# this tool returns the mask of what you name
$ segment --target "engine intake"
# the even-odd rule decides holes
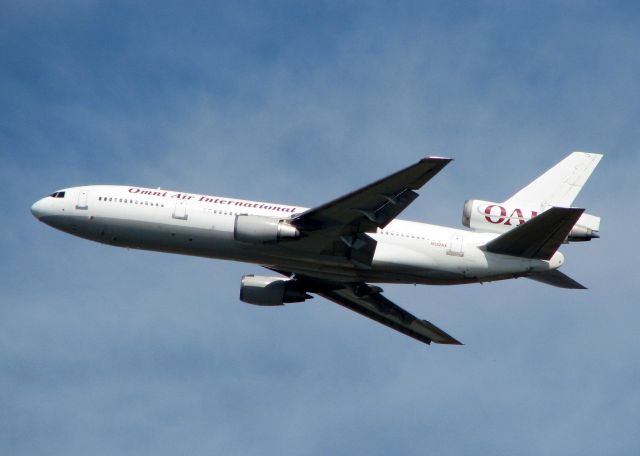
[[[313,297],[298,287],[296,280],[292,279],[285,279],[278,277],[272,277],[249,275],[244,275],[241,281],[240,300],[246,303],[263,306],[273,306],[282,305],[286,303],[302,302]]]
[[[255,244],[266,243],[273,243],[285,240],[294,240],[300,238],[300,231],[291,225],[286,220],[265,216],[242,214],[236,216],[234,227],[234,239],[237,241]]]

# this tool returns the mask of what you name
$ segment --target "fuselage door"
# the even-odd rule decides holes
[[[176,219],[187,220],[188,217],[187,212],[187,201],[180,199],[176,199],[174,208],[173,217],[174,218]]]
[[[86,190],[81,190],[78,195],[78,201],[77,199],[76,209],[79,209],[84,210],[88,209],[88,205],[87,201],[88,193]]]
[[[463,236],[460,234],[452,234],[450,242],[450,246],[446,253],[449,255],[462,257],[464,256],[463,247]]]

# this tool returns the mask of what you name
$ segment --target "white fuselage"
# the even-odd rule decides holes
[[[255,263],[281,271],[312,272],[314,276],[333,280],[390,283],[454,284],[500,280],[555,269],[563,263],[563,256],[558,251],[549,261],[528,259],[490,253],[483,250],[482,246],[499,235],[491,233],[480,233],[396,219],[370,236],[378,242],[371,268],[358,267],[345,258],[304,251],[296,247],[296,240],[267,244],[251,244],[234,240],[235,215],[242,214],[263,215],[285,219],[303,212],[307,208],[139,187],[97,185],[64,189],[64,197],[46,197],[33,204],[32,213],[42,221],[58,229],[83,238],[117,246]]]

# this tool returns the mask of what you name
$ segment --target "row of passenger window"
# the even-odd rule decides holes
[[[205,209],[205,213],[210,214],[229,215],[235,215],[239,214],[238,212],[228,211],[219,210],[215,209],[207,208]]]
[[[155,202],[143,201],[136,200],[124,198],[104,197],[100,196],[98,199],[99,201],[108,202],[124,203],[129,204],[142,205],[149,206],[164,207],[164,204],[159,203]]]
[[[164,204],[156,203],[145,201],[141,201],[130,199],[117,198],[109,197],[99,197],[98,200],[106,202],[114,202],[130,204],[142,205],[149,206],[164,207]],[[386,231],[382,230],[380,234],[407,238],[427,240],[424,236],[419,236]],[[224,215],[235,215],[238,213],[231,211],[225,211],[206,208],[205,212],[210,213]]]
[[[381,231],[381,234],[386,235],[396,236],[406,238],[419,239],[426,240],[427,238],[420,236],[406,234],[394,232],[390,232],[386,231],[382,230],[384,231]]]

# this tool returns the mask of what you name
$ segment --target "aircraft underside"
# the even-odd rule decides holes
[[[374,260],[370,268],[362,268],[345,258],[309,253],[305,257],[290,248],[290,244],[284,248],[280,245],[266,245],[249,250],[233,241],[232,233],[207,231],[199,229],[178,227],[174,225],[131,221],[122,219],[78,216],[74,217],[61,217],[51,216],[40,219],[45,223],[69,233],[83,238],[118,247],[137,249],[251,263],[277,271],[313,275],[327,280],[339,282],[363,282],[405,284],[442,285],[466,284],[501,280],[522,276],[523,272],[514,272],[490,275],[473,275],[424,267],[406,266]]]

